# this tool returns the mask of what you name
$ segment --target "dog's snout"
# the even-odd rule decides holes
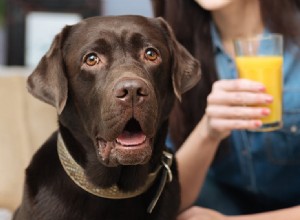
[[[124,103],[133,104],[133,105],[142,103],[149,95],[149,89],[146,83],[139,79],[126,79],[120,81],[115,85],[114,92],[115,97],[120,101]]]

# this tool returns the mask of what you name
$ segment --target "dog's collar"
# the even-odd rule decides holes
[[[147,191],[151,186],[154,182],[161,168],[164,168],[162,176],[159,187],[156,194],[148,208],[147,212],[151,213],[157,202],[167,181],[172,182],[172,173],[170,168],[172,164],[173,155],[165,151],[163,153],[163,158],[161,159],[161,163],[154,172],[149,174],[145,184],[141,187],[134,191],[126,192],[122,191],[116,185],[106,188],[102,188],[95,185],[89,181],[83,169],[73,158],[68,151],[62,138],[60,133],[58,133],[57,144],[57,149],[60,161],[64,169],[67,174],[74,182],[76,184],[84,190],[96,196],[111,199],[122,199],[135,197]]]

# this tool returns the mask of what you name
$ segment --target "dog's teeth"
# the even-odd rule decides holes
[[[109,157],[112,149],[113,148],[113,144],[109,142],[99,141],[98,142],[98,152],[100,156],[101,156],[103,161],[104,161],[108,160]]]
[[[106,147],[106,143],[104,141],[98,140],[98,144],[99,148],[105,148]]]

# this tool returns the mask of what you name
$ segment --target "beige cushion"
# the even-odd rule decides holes
[[[0,208],[5,208],[13,211],[20,203],[22,195],[24,176],[24,170],[28,165],[33,154],[57,127],[56,116],[56,112],[55,108],[36,99],[29,94],[26,89],[26,79],[30,71],[22,68],[0,68],[0,155]]]

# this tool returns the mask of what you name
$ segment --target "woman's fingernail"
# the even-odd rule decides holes
[[[262,126],[262,122],[260,121],[255,121],[254,124],[256,128],[257,126],[257,128]]]
[[[273,101],[273,97],[271,96],[267,96],[265,100],[267,104],[268,103],[272,103]]]
[[[270,114],[270,110],[266,108],[261,110],[262,115],[266,116]]]
[[[265,92],[266,90],[265,86],[263,85],[262,85],[258,87],[258,90],[261,92]]]

